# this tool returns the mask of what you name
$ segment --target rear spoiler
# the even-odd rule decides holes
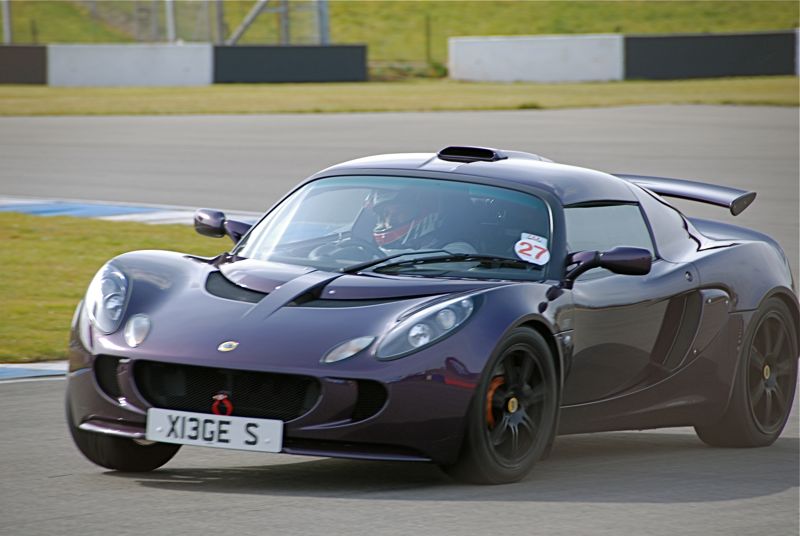
[[[756,192],[742,190],[734,188],[687,180],[623,174],[615,174],[615,176],[652,191],[656,194],[712,204],[730,209],[732,215],[736,216],[742,212],[752,203],[756,196]]]

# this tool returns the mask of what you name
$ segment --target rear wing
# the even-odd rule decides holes
[[[712,204],[730,209],[732,215],[736,216],[742,212],[752,203],[756,196],[756,192],[749,191],[728,187],[687,180],[634,175],[622,174],[613,175],[656,193],[656,194]]]

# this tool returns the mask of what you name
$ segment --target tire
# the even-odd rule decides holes
[[[113,470],[127,472],[147,472],[159,468],[170,460],[180,450],[180,445],[157,443],[146,445],[138,444],[133,440],[80,430],[74,423],[71,410],[68,402],[66,410],[68,427],[76,446],[87,459],[97,465]]]
[[[459,481],[481,484],[499,484],[515,482],[526,476],[547,450],[551,442],[558,408],[558,386],[553,355],[543,337],[530,328],[521,327],[513,330],[501,341],[493,357],[487,365],[468,411],[465,439],[457,463],[442,468]]]
[[[695,428],[700,439],[710,446],[739,448],[769,446],[778,438],[786,423],[791,409],[796,387],[798,364],[797,334],[792,315],[786,305],[778,298],[770,298],[759,309],[743,342],[732,393],[726,412],[717,424]]]

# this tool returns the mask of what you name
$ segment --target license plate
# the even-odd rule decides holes
[[[155,408],[150,408],[147,413],[146,439],[152,441],[221,448],[267,452],[280,452],[282,448],[283,430],[283,422],[279,420],[259,419],[241,417],[204,414]]]

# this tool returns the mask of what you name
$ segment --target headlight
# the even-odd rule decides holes
[[[458,297],[434,304],[417,311],[403,319],[394,327],[390,331],[379,344],[376,354],[379,359],[393,359],[423,348],[436,342],[452,333],[469,318],[476,306],[476,297]]]
[[[85,299],[85,305],[88,316],[96,328],[106,334],[110,334],[119,328],[127,301],[128,293],[128,281],[124,274],[111,263],[107,263],[97,273],[90,284]]]
[[[334,363],[351,357],[364,349],[372,343],[375,339],[374,337],[366,336],[353,339],[336,346],[325,355],[322,360],[323,363]]]
[[[134,348],[140,345],[148,335],[151,325],[149,317],[144,314],[136,314],[131,317],[126,324],[124,332],[124,337],[127,344],[132,348]]]

